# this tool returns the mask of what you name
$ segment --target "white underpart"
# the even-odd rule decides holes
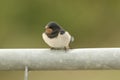
[[[42,35],[43,39],[45,42],[46,43],[51,47],[58,48],[70,47],[69,46],[69,44],[71,40],[71,37],[69,33],[67,32],[65,32],[65,33],[61,35],[60,32],[57,37],[53,38],[49,38],[44,32]]]

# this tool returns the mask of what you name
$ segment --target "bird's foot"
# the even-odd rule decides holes
[[[68,51],[69,49],[69,47],[59,48],[52,47],[49,49],[54,50],[63,50]]]

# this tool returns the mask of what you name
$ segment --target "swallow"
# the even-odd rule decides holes
[[[69,48],[69,44],[73,41],[73,37],[68,33],[70,32],[65,31],[60,25],[55,22],[49,22],[45,27],[45,31],[42,35],[42,37],[46,44],[48,44],[51,48],[52,49],[63,49],[68,50]]]

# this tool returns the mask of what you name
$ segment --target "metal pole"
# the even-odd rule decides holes
[[[28,80],[28,68],[29,67],[25,66],[25,71],[24,76],[24,80]]]
[[[62,50],[58,50],[42,49],[0,49],[0,70],[24,70],[25,68],[26,72],[28,69],[24,67],[26,66],[29,67],[29,70],[85,70],[83,69],[88,70],[95,69],[99,70],[106,69],[119,69],[120,71],[120,48],[87,48],[83,49],[71,49],[67,51]]]

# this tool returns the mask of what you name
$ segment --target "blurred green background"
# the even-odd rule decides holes
[[[70,45],[74,48],[97,47],[120,47],[120,36],[119,38],[120,30],[120,1],[118,0],[68,0],[1,0],[0,3],[0,48],[39,48],[48,47],[44,42],[41,37],[42,32],[44,32],[44,27],[47,23],[51,21],[55,21],[58,23],[68,31],[72,34],[71,35],[75,37],[75,41]]]
[[[120,35],[119,37],[120,31],[120,0],[0,0],[0,48],[48,48],[48,47],[44,42],[41,37],[43,37],[41,35],[44,31],[44,27],[47,23],[51,21],[55,21],[61,25],[65,29],[70,32],[73,37],[74,35],[75,41],[71,44],[72,48],[83,48],[114,47],[120,47]],[[82,79],[87,80],[107,80],[105,79],[114,80],[120,80],[119,73],[120,75],[120,71],[107,71],[101,70],[103,71],[51,71],[30,72],[30,80],[62,80],[60,79],[66,80],[64,79],[74,80],[74,79],[78,80]],[[0,80],[23,80],[23,71],[19,72],[15,71],[16,72],[6,71],[0,71]]]

